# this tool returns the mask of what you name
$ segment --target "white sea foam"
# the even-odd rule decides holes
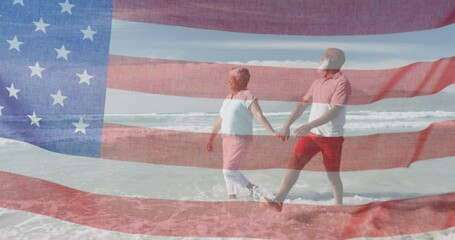
[[[262,114],[264,114],[264,116],[268,117],[281,116],[285,116],[285,117],[289,116],[290,112],[267,112]]]
[[[4,138],[0,138],[0,146],[16,145],[20,143],[19,142],[15,140],[6,139]]]
[[[397,111],[348,111],[346,117],[346,126],[345,124],[346,135],[359,135],[379,133],[392,131],[395,132],[418,131],[427,127],[432,123],[450,120],[455,120],[455,112],[445,111],[405,111],[401,112]],[[199,132],[207,133],[211,131],[214,121],[218,115],[218,113],[189,112],[191,113],[163,113],[106,115],[105,122],[110,123],[115,123],[134,126],[182,131]],[[291,112],[270,112],[264,114],[275,130],[279,131]],[[254,134],[261,135],[268,134],[264,127],[254,120],[253,125],[253,130]],[[306,111],[301,118],[295,122],[291,129],[292,131],[300,125],[305,123],[309,117]]]
[[[398,112],[393,112],[385,111],[381,112],[371,111],[351,111],[353,112],[348,112],[346,117],[348,122],[349,120],[356,121],[362,120],[366,121],[371,120],[375,121],[392,120],[399,120],[403,119],[407,120],[412,121],[416,119],[429,118],[451,118],[455,119],[455,112],[437,111],[420,111]]]
[[[346,123],[345,128],[346,131],[351,132],[359,131],[364,130],[386,130],[391,129],[400,131],[411,130],[419,130],[425,128],[431,124],[432,122],[431,121],[427,121],[419,120],[420,121],[415,121],[411,122],[407,121],[396,121],[374,122],[369,122],[371,123],[363,122],[350,122]]]

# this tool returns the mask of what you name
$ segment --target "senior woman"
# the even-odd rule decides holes
[[[229,73],[229,83],[231,92],[224,101],[220,110],[220,114],[215,121],[206,147],[208,152],[213,152],[213,142],[221,128],[223,143],[223,173],[226,184],[228,197],[231,199],[236,199],[238,192],[238,187],[246,187],[252,194],[257,186],[251,183],[239,170],[240,164],[245,160],[248,149],[252,140],[253,128],[253,117],[269,131],[274,135],[277,135],[273,128],[264,116],[257,100],[252,91],[246,88],[250,79],[250,75],[247,68],[234,67]]]

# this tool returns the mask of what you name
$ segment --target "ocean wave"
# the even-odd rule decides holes
[[[441,111],[409,111],[405,112],[365,111],[347,111],[346,122],[345,128],[347,132],[354,132],[375,131],[380,132],[392,129],[398,131],[409,131],[420,130],[427,127],[434,122],[440,122],[450,120],[455,120],[455,112]],[[212,128],[214,120],[218,113],[190,112],[192,113],[166,113],[115,115],[109,115],[104,119],[106,123],[111,123],[150,128],[155,128],[180,131],[201,132],[210,132]],[[265,113],[267,119],[276,131],[280,130],[290,113],[288,112],[273,112],[271,113]],[[258,121],[253,120],[253,130],[254,134],[263,135],[268,133]],[[308,112],[304,112],[306,113],[294,123],[292,127],[295,128],[306,122],[308,118]]]
[[[0,146],[16,145],[22,144],[20,142],[15,140],[3,138],[0,138]]]
[[[347,130],[364,130],[387,129],[392,128],[397,129],[401,129],[405,128],[406,129],[410,128],[415,129],[420,129],[428,127],[432,122],[430,121],[411,121],[413,122],[405,121],[388,121],[386,122],[363,122],[359,123],[347,122],[345,126],[346,131]]]
[[[267,112],[263,114],[265,115],[264,116],[268,117],[271,116],[269,117],[278,116],[286,116],[286,117],[290,115],[291,112]]]
[[[376,121],[387,120],[392,120],[405,119],[409,120],[427,118],[455,118],[455,112],[437,111],[420,111],[398,112],[388,112],[382,111],[384,112],[368,111],[354,111],[350,112],[347,112],[346,119],[349,120],[372,120]]]
[[[387,111],[347,111],[346,116],[347,120],[373,120],[377,121],[384,120],[409,119],[410,120],[420,118],[455,118],[455,112],[441,111],[408,111],[404,112],[394,111],[395,112]],[[218,113],[192,112],[186,113],[149,113],[127,114],[106,114],[105,119],[120,117],[127,118],[147,117],[154,118],[175,118],[177,120],[181,118],[185,119],[189,117],[200,117],[202,121],[204,117],[212,118],[219,115]],[[290,114],[290,112],[264,112],[264,116],[271,118],[278,117],[288,117]],[[306,111],[303,116],[308,115]],[[66,117],[59,116],[59,119]],[[97,116],[91,116],[94,118]]]
[[[218,114],[219,113],[215,113],[195,112],[190,112],[186,113],[144,113],[124,114],[106,114],[105,117],[154,117],[208,117],[217,116]]]
[[[112,114],[113,113],[109,114],[105,114],[105,117],[131,117],[144,116],[149,117],[147,116],[155,117],[153,116],[158,116],[158,113],[141,113],[125,114],[120,113],[116,114]]]

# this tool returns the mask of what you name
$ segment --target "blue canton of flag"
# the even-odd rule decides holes
[[[61,0],[52,1],[46,0],[1,0],[0,6],[0,137],[9,138],[27,142],[49,150],[67,154],[96,157],[100,156],[100,150],[102,134],[111,25],[112,1],[97,1],[87,0],[83,1]]]

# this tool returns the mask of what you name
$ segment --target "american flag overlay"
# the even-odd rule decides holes
[[[287,239],[414,238],[431,239],[455,237],[455,179],[450,172],[455,163],[455,90],[455,0],[374,0],[368,1],[326,0],[278,1],[268,0],[234,1],[123,0],[1,0],[0,8],[0,147],[0,239],[128,239],[180,238]],[[215,140],[213,153],[206,153],[206,143],[222,102],[229,92],[228,73],[232,67],[241,66],[250,69],[251,77],[248,87],[260,101],[262,109],[276,131],[280,130],[292,109],[320,75],[316,70],[322,53],[331,46],[345,50],[347,60],[341,72],[349,79],[352,90],[348,103],[341,168],[345,191],[345,205],[331,205],[331,189],[321,183],[327,181],[321,154],[305,166],[302,176],[280,213],[268,211],[255,199],[242,196],[235,201],[227,201],[221,175],[223,152],[220,136]],[[270,195],[277,189],[297,141],[294,137],[284,143],[260,130],[260,124],[254,130],[246,161],[239,167]]]
[[[76,6],[68,2],[51,4],[37,1],[14,1],[16,2],[4,1],[2,5],[2,30],[1,34],[3,38],[1,60],[4,65],[1,70],[2,88],[2,136],[28,142],[47,149],[64,153],[88,156],[99,156],[104,107],[111,18],[111,2],[93,2],[87,1]]]

